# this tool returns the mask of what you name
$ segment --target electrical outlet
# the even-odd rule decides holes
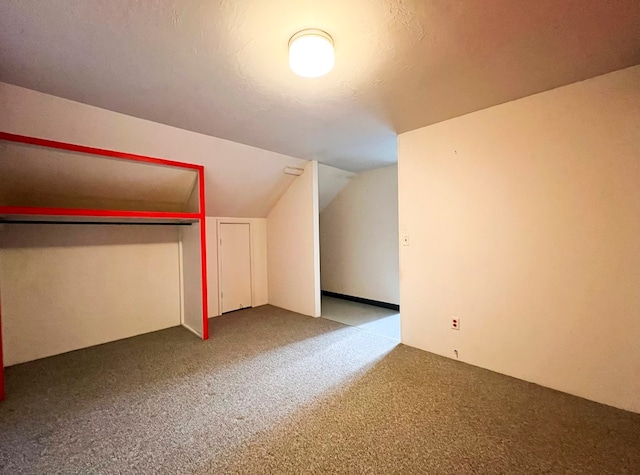
[[[452,317],[451,328],[454,330],[460,330],[460,319],[455,317],[453,319]]]
[[[403,246],[409,246],[410,244],[410,240],[408,235],[403,235],[401,241]]]

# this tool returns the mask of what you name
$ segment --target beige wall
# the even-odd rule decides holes
[[[267,227],[266,218],[206,218],[207,232],[207,255],[209,310],[209,316],[220,316],[219,298],[218,251],[218,222],[226,222],[249,223],[251,238],[251,268],[252,290],[252,306],[257,307],[268,303],[267,246]]]
[[[640,65],[516,101],[400,135],[399,140],[399,202],[400,234],[410,234],[411,246],[400,248],[402,342],[452,358],[456,349],[463,361],[624,409],[640,412],[640,246]],[[450,330],[452,316],[461,318],[461,331]]]
[[[318,162],[309,162],[301,176],[297,177],[267,217],[268,294],[270,304],[309,316],[320,317],[320,297],[318,209]]]
[[[180,228],[179,239],[179,260],[178,276],[180,281],[181,303],[181,324],[193,332],[200,337],[204,337],[203,320],[203,294],[201,273],[202,267],[202,261],[200,241],[200,223],[195,223],[189,226],[184,226]]]
[[[0,287],[2,291],[2,323],[4,362],[7,366],[160,329],[180,325],[178,234],[176,227],[73,225],[5,225],[0,228]]]
[[[392,166],[361,173],[351,178],[348,183],[326,207],[320,214],[321,286],[323,290],[395,304],[399,304],[398,245],[398,203],[397,166]]]

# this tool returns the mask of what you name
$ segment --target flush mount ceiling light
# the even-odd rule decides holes
[[[322,76],[328,73],[334,67],[334,54],[333,41],[330,35],[321,30],[313,29],[305,29],[292,36],[289,42],[289,64],[292,71],[300,76],[308,78],[313,78]]]

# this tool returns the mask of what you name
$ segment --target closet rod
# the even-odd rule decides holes
[[[153,223],[137,222],[106,222],[84,221],[57,221],[15,220],[0,220],[0,225],[3,224],[62,224],[85,225],[147,225],[170,226],[189,226],[193,224],[188,222],[169,223],[157,222]]]

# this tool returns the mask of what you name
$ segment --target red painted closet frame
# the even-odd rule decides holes
[[[139,218],[164,219],[193,219],[198,221],[200,225],[200,235],[203,327],[202,334],[203,341],[209,339],[208,325],[208,308],[206,258],[206,237],[204,167],[199,165],[145,156],[114,151],[55,141],[13,134],[0,131],[0,140],[22,143],[119,159],[196,170],[198,174],[199,213],[128,211],[63,208],[52,208],[0,206],[0,214],[8,215],[35,216],[70,216],[110,218]],[[5,399],[3,352],[2,353],[1,308],[0,303],[0,400]]]

